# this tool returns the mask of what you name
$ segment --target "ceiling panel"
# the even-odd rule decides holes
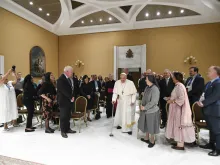
[[[75,1],[71,0],[72,8],[73,9],[75,9],[85,4],[77,1]]]
[[[130,5],[128,6],[123,6],[119,7],[126,13],[130,13],[129,12],[132,6]]]
[[[108,13],[104,11],[99,11],[101,12],[97,12],[86,16],[80,19],[71,25],[71,28],[78,27],[92,26],[96,25],[100,25],[113,24],[120,23],[120,21],[119,20]]]
[[[10,1],[14,1],[14,2],[28,10],[38,16],[50,23],[53,24],[59,19],[61,12],[61,5],[59,0],[12,0]],[[41,12],[39,9],[40,7],[42,10]]]
[[[137,15],[136,20],[138,21],[142,21],[158,19],[173,18],[178,17],[182,17],[191,16],[200,15],[200,14],[191,10],[186,9],[178,7],[162,5],[147,5],[147,6],[143,8],[141,12]]]

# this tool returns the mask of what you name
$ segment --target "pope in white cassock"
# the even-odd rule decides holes
[[[113,91],[112,103],[115,104],[117,99],[117,106],[115,118],[114,122],[114,126],[118,128],[116,129],[122,129],[123,134],[124,133],[128,133],[130,136],[132,133],[132,128],[135,123],[135,110],[136,104],[135,106],[136,99],[136,95],[137,91],[135,86],[133,82],[127,79],[127,75],[125,73],[121,73],[120,78],[120,80],[116,81]]]

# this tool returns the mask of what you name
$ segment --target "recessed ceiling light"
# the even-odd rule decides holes
[[[149,13],[146,13],[145,16],[148,17],[149,15]]]
[[[91,24],[93,21],[94,20],[90,20]]]
[[[109,17],[109,21],[113,20],[112,19],[112,17]]]
[[[184,13],[184,10],[183,9],[179,12]]]
[[[84,24],[84,21],[82,19],[81,23]]]
[[[48,16],[50,16],[50,13],[45,14]]]
[[[170,11],[167,13],[171,15],[172,13],[172,11]]]
[[[157,16],[160,16],[160,12],[157,12]]]
[[[102,22],[102,19],[100,19],[100,22]]]
[[[39,11],[42,11],[42,8],[39,8]]]
[[[32,0],[31,2],[29,2],[30,5],[34,5],[33,4]]]

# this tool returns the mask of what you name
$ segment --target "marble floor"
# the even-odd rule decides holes
[[[3,132],[2,127],[0,130],[0,155],[40,163],[47,165],[70,165],[74,164],[93,165],[114,165],[145,165],[149,164],[158,165],[184,165],[188,164],[209,165],[220,165],[220,157],[210,157],[207,155],[208,151],[197,148],[199,147],[193,148],[186,147],[186,151],[177,151],[173,150],[164,137],[164,129],[157,137],[157,141],[155,147],[151,149],[148,148],[146,144],[137,139],[136,126],[134,129],[132,137],[130,135],[121,133],[118,129],[113,129],[114,137],[110,137],[109,135],[111,128],[112,119],[107,119],[104,114],[100,120],[89,123],[88,128],[83,125],[81,133],[70,135],[68,139],[64,139],[60,136],[60,132],[58,130],[53,134],[45,134],[43,129],[39,128],[33,133],[25,133],[24,130],[25,126],[23,125],[18,128],[13,128],[8,132]],[[208,132],[206,131],[201,132],[202,142],[206,142],[208,138]],[[138,119],[138,115],[136,115],[136,119]],[[72,128],[77,130],[77,127]]]

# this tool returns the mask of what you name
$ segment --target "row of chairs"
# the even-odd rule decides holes
[[[79,126],[79,134],[81,131],[81,127],[82,121],[84,121],[87,128],[87,116],[86,118],[87,112],[87,100],[85,97],[81,96],[75,100],[75,111],[76,112],[72,113],[71,120],[72,118],[75,126],[75,121],[79,121],[78,128]],[[26,115],[27,117],[28,112],[22,101],[23,95],[24,94],[19,94],[17,97],[17,105],[19,109],[18,112],[21,116],[22,114],[23,119],[26,120]],[[36,101],[35,104],[35,110],[34,115],[37,119],[37,121],[41,123],[41,129],[43,126],[43,113],[41,109],[40,110],[40,105],[38,101]],[[94,105],[92,109],[88,111],[94,111],[96,115],[99,110],[99,96],[96,94],[95,93]],[[60,117],[59,113],[55,113],[54,117],[59,119]],[[60,127],[59,125],[59,129],[60,131]]]

